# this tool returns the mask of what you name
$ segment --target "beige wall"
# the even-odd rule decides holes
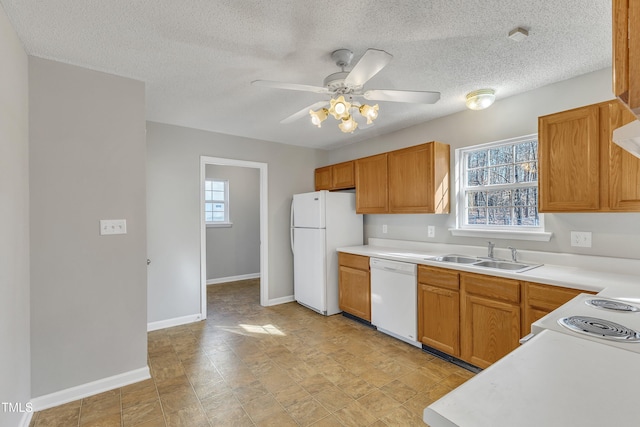
[[[151,122],[147,122],[148,216],[148,254],[152,262],[149,269],[148,291],[149,323],[189,316],[200,313],[200,226],[199,169],[200,155],[264,163],[268,164],[268,211],[269,293],[267,297],[271,300],[291,296],[293,292],[293,275],[292,256],[289,240],[289,216],[292,194],[313,191],[314,183],[313,169],[321,162],[326,161],[326,153],[316,150]]]
[[[29,266],[29,174],[28,155],[29,151],[28,130],[28,57],[0,5],[0,222],[2,226],[0,241],[0,402],[25,405],[31,397],[30,386]],[[23,413],[3,411],[0,407],[0,426],[19,426]]]
[[[611,69],[603,69],[498,101],[485,111],[465,111],[428,122],[390,134],[329,151],[329,164],[435,140],[450,144],[452,148],[451,171],[455,171],[454,154],[455,148],[484,143],[537,133],[537,117],[614,98],[611,89]],[[514,246],[521,249],[634,258],[640,258],[640,214],[631,213],[593,214],[545,214],[545,229],[554,234],[550,242],[539,242],[496,240],[497,247]],[[451,215],[365,215],[365,238],[371,237],[475,245],[486,245],[486,239],[453,237],[447,229],[455,226],[455,201],[453,197]],[[592,231],[593,248],[577,248],[570,245],[570,231]],[[436,238],[427,237],[427,225],[436,226]],[[386,223],[389,233],[383,234],[381,230]]]
[[[146,221],[145,198],[145,96],[144,83],[30,56],[29,60],[30,180],[32,397],[38,397],[79,385],[136,370],[146,368]],[[127,235],[99,236],[99,219],[127,219]]]

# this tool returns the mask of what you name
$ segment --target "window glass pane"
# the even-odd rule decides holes
[[[473,169],[467,171],[467,186],[472,186],[487,185],[487,169]]]
[[[214,203],[213,206],[212,210],[215,212],[223,212],[224,214],[224,203]]]
[[[501,190],[499,191],[491,191],[487,192],[487,196],[488,206],[511,206],[511,190]]]
[[[476,225],[480,224],[482,225],[486,224],[487,216],[486,212],[486,208],[469,208],[467,211],[467,225]]]
[[[515,162],[522,162],[533,161],[531,160],[537,161],[537,141],[530,141],[518,144],[515,147],[516,155]]]
[[[216,191],[220,191],[224,192],[225,187],[224,182],[225,181],[213,181],[212,184],[212,189]]]
[[[513,175],[513,165],[506,165],[490,168],[489,169],[489,185],[502,184],[508,184],[514,182]]]
[[[513,190],[514,206],[522,206],[533,207],[537,206],[537,188],[533,187],[526,188],[522,188]]]
[[[212,181],[205,181],[205,191],[211,191],[212,189]]]
[[[490,149],[489,152],[489,165],[499,165],[513,163],[513,148],[512,144],[507,146],[502,146]]]
[[[467,154],[467,168],[473,168],[486,166],[487,162],[487,150],[477,151],[471,152]]]
[[[211,212],[205,212],[205,221],[208,222],[212,222],[213,220],[213,213]]]
[[[537,167],[535,162],[528,162],[526,163],[520,163],[515,165],[515,182],[536,182],[538,178],[537,173]]]
[[[488,224],[491,225],[511,225],[511,207],[499,207],[495,208],[487,208]]]
[[[212,215],[212,221],[224,221],[224,212],[213,212]]]
[[[211,203],[207,202],[206,204],[205,202],[205,212],[209,212],[213,211],[213,203]]]
[[[212,195],[211,199],[214,200],[224,200],[225,198],[224,192],[215,191],[211,191]]]
[[[514,225],[529,226],[539,226],[539,219],[536,207],[514,207],[514,217],[513,219]]]
[[[213,192],[209,190],[205,190],[205,200],[212,200],[213,198]]]
[[[467,207],[484,207],[487,205],[486,194],[485,192],[477,192],[471,191],[467,193]]]

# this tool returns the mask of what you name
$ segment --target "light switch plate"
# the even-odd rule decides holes
[[[117,220],[100,220],[100,235],[106,235],[125,234],[127,233],[126,228],[126,219],[119,219]]]
[[[571,231],[571,246],[576,247],[592,247],[592,232],[583,232]]]

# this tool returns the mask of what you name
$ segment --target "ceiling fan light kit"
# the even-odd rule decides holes
[[[466,95],[466,105],[469,109],[474,110],[481,110],[487,108],[492,105],[495,100],[495,91],[492,89],[479,89],[481,90],[472,91]]]
[[[329,114],[341,122],[338,126],[342,132],[351,133],[357,128],[358,124],[351,113],[352,108],[357,110],[366,120],[366,125],[371,125],[378,116],[379,106],[363,104],[353,101],[354,98],[363,98],[370,101],[384,101],[408,103],[433,104],[440,99],[440,92],[379,89],[366,90],[362,87],[391,61],[392,55],[382,50],[374,49],[368,49],[351,70],[347,72],[345,68],[349,66],[353,57],[353,51],[346,49],[339,49],[331,53],[332,58],[341,71],[331,74],[324,79],[324,87],[262,80],[256,80],[251,83],[257,86],[265,86],[273,88],[308,92],[329,95],[331,100],[315,103],[282,120],[283,124],[292,123],[308,113],[311,117],[312,124],[320,127]]]

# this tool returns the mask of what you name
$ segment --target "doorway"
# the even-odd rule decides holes
[[[206,170],[207,165],[230,166],[250,168],[254,168],[259,170],[259,183],[260,249],[260,304],[264,306],[268,305],[268,238],[267,203],[268,199],[267,194],[267,164],[265,163],[220,158],[205,156],[200,156],[200,200],[201,250],[201,289],[200,298],[202,319],[205,319],[207,315],[207,247],[206,242],[207,228],[205,218],[205,192]]]

